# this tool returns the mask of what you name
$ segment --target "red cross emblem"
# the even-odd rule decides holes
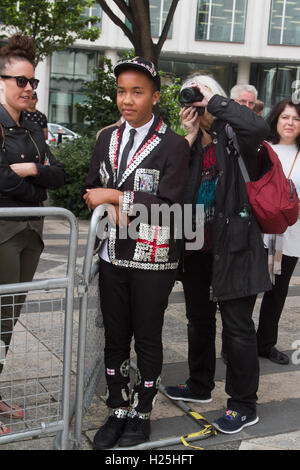
[[[150,261],[154,263],[158,261],[167,261],[169,244],[165,242],[169,240],[161,234],[163,227],[157,226],[153,227],[145,224],[141,224],[140,234],[146,237],[137,239],[137,249],[136,247],[137,256],[134,257],[142,261]],[[154,227],[154,233],[152,232]]]
[[[146,381],[145,380],[144,385],[146,388],[150,388],[153,387],[154,382],[152,381]]]

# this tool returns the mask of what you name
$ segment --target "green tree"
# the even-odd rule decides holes
[[[179,114],[181,108],[179,102],[179,95],[181,87],[181,79],[177,78],[172,75],[160,72],[162,80],[161,93],[159,104],[159,108],[160,114],[164,120],[176,133],[180,134],[184,134],[184,131],[181,125]]]
[[[121,20],[119,16],[109,7],[107,0],[97,0],[103,10],[114,23],[121,28],[132,44],[135,51],[135,55],[144,57],[149,60],[153,61],[157,65],[159,56],[167,36],[179,0],[172,0],[165,23],[157,43],[154,43],[151,35],[150,10],[149,0],[113,0],[114,3],[125,17],[125,21]]]
[[[99,19],[95,16],[87,18],[83,17],[84,9],[92,5],[96,2],[90,0],[22,0],[18,1],[14,0],[0,0],[0,17],[2,25],[0,27],[3,37],[11,33],[19,33],[28,35],[33,37],[35,41],[37,53],[37,63],[47,56],[51,55],[54,51],[63,50],[74,43],[75,39],[86,39],[94,41],[99,37],[100,31],[98,27],[94,26]]]

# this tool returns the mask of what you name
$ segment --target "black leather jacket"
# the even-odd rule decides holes
[[[55,189],[65,184],[65,173],[62,165],[56,161],[45,141],[45,139],[40,126],[33,122],[25,120],[21,113],[20,123],[19,127],[4,107],[0,104],[0,207],[31,207],[40,206],[43,201],[47,199],[47,189]],[[14,163],[23,163],[26,162],[35,162],[38,171],[37,175],[24,178],[17,175],[9,166]]]

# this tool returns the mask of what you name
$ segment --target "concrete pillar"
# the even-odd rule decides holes
[[[104,51],[104,55],[111,60],[112,64],[115,65],[120,59],[120,57],[118,55],[116,50],[112,49],[107,49]]]
[[[237,80],[237,84],[248,84],[250,80],[250,69],[251,63],[248,61],[242,61],[238,63],[238,69]]]
[[[49,103],[49,99],[50,77],[50,58],[46,58],[43,62],[40,62],[37,66],[35,71],[35,75],[40,81],[39,85],[37,89],[38,99],[37,109],[43,113],[48,117]]]

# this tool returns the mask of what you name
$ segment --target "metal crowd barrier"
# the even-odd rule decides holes
[[[86,246],[83,266],[81,280],[78,286],[79,304],[79,321],[78,344],[77,371],[76,396],[71,413],[75,415],[74,428],[74,449],[80,449],[81,445],[82,433],[83,417],[88,409],[95,394],[100,394],[101,380],[104,376],[104,331],[99,299],[98,278],[98,262],[93,263],[97,226],[105,210],[105,206],[100,205],[95,209],[91,218]]]
[[[0,436],[0,445],[6,443],[32,437],[56,434],[54,448],[64,450],[69,448],[70,417],[70,405],[72,362],[73,314],[76,260],[78,239],[78,227],[76,217],[66,209],[51,207],[43,208],[8,208],[0,209],[0,217],[14,217],[18,216],[31,217],[54,217],[67,219],[70,229],[68,260],[65,277],[49,279],[35,280],[25,283],[0,285],[0,307],[4,299],[12,299],[12,311],[21,292],[27,297],[23,305],[19,319],[15,326],[9,351],[5,360],[4,368],[0,377],[0,395],[6,403],[17,404],[23,409],[24,416],[20,419],[6,418],[0,411],[0,419],[10,428],[10,433]]]

